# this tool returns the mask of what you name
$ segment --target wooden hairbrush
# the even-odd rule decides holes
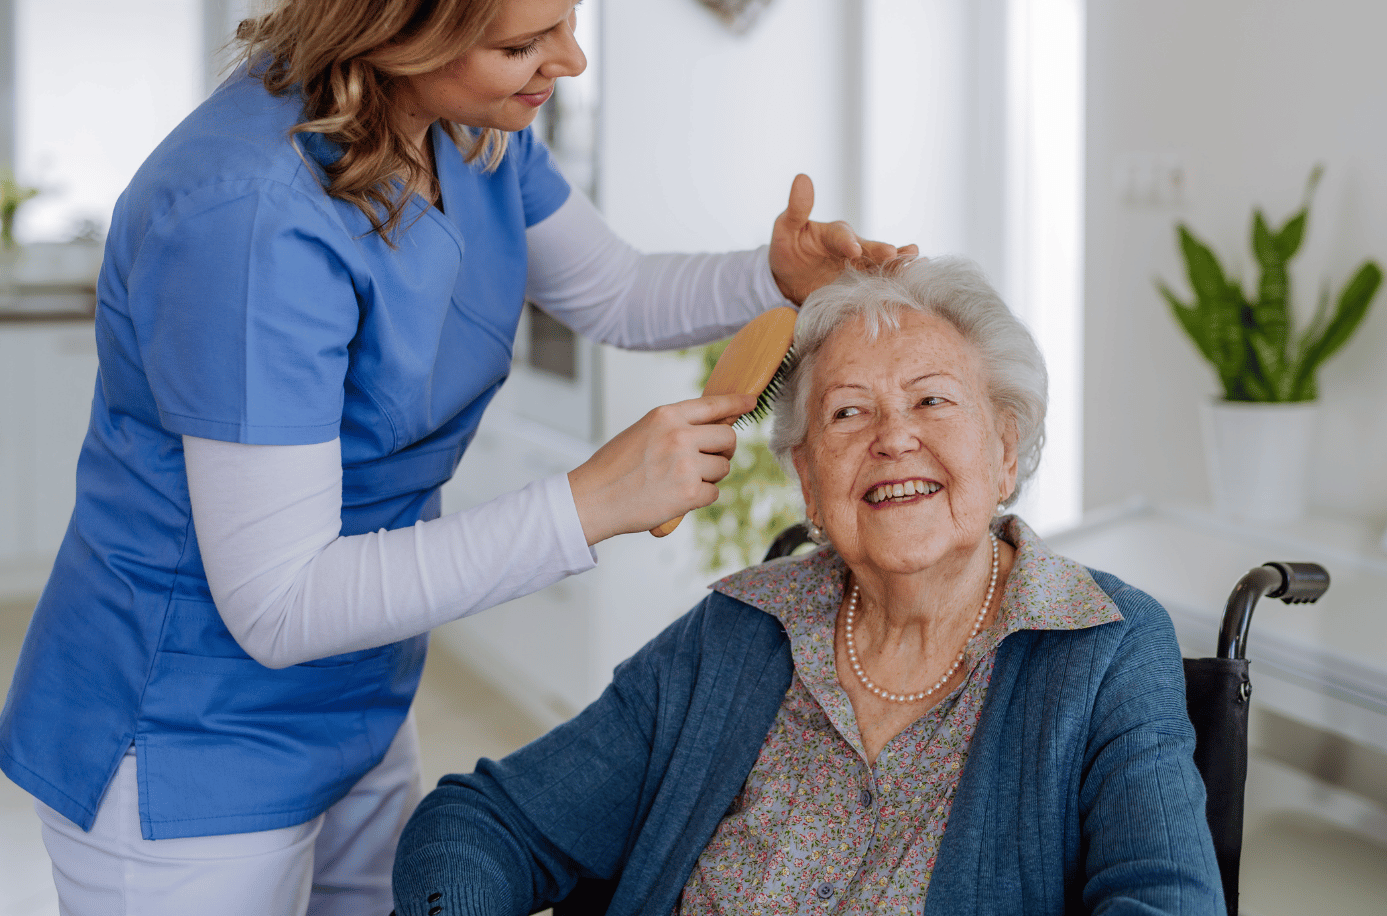
[[[739,417],[718,421],[730,426],[745,420],[756,423],[766,415],[794,361],[791,348],[798,311],[789,307],[777,307],[755,318],[734,335],[712,370],[703,392],[704,396],[736,393],[755,395],[758,399],[753,410]],[[674,530],[682,520],[680,515],[652,529],[650,533],[661,538]]]

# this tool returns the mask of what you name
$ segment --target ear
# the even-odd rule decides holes
[[[1003,450],[1000,480],[999,502],[1004,501],[1015,491],[1019,469],[1019,453],[1017,424],[1012,416],[1008,415],[1003,418],[1000,431]]]
[[[800,483],[802,495],[806,508],[806,517],[814,522],[817,511],[813,496],[808,469],[808,462],[804,452],[804,446],[800,445],[791,450],[791,457]]]

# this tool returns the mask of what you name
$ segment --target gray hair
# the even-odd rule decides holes
[[[865,319],[868,336],[873,340],[884,329],[899,330],[899,314],[908,308],[944,319],[978,350],[988,377],[988,392],[996,412],[1014,421],[1017,435],[1018,471],[1016,485],[1004,504],[1011,506],[1038,467],[1044,440],[1048,377],[1043,358],[1031,332],[1005,304],[973,261],[959,257],[941,257],[894,264],[882,269],[851,270],[807,297],[796,323],[794,345],[797,362],[787,376],[775,405],[769,448],[793,480],[796,476],[791,453],[807,438],[807,404],[816,358],[832,333],[857,318]]]

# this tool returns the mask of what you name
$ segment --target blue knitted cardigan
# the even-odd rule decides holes
[[[567,897],[580,879],[605,879],[609,916],[667,916],[702,851],[753,766],[792,677],[789,639],[776,619],[729,596],[713,593],[616,670],[612,685],[581,715],[500,761],[482,760],[473,774],[445,777],[425,799],[404,831],[396,859],[394,889],[399,916],[531,914]],[[1185,710],[1183,673],[1172,624],[1160,604],[1109,574],[1093,573],[1124,619],[1081,630],[1019,631],[1003,640],[928,890],[924,916],[951,914],[1171,913],[1221,915],[1226,912],[1204,809],[1206,792],[1192,761],[1194,734]],[[805,912],[823,912],[820,904],[806,901]]]

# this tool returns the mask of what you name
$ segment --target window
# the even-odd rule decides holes
[[[1082,511],[1082,412],[1084,0],[1009,0],[1007,40],[1007,111],[1006,244],[1007,282],[1002,292],[1034,331],[1049,367],[1050,389],[1047,440],[1040,471],[1023,500],[1022,513],[1042,533],[1077,522]]]
[[[116,199],[149,151],[204,97],[206,85],[201,0],[13,0],[14,76],[14,172],[22,182],[39,187],[42,193],[22,209],[16,231],[22,241],[62,241],[106,227]]]

